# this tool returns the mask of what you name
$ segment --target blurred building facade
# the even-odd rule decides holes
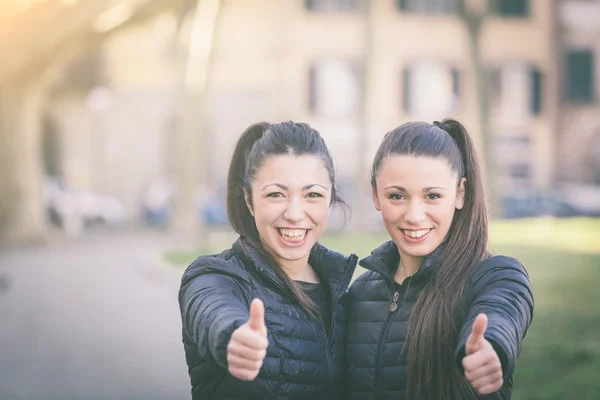
[[[323,134],[335,158],[341,183],[353,205],[367,197],[369,162],[385,133],[408,120],[434,121],[450,116],[465,122],[480,147],[482,134],[493,135],[498,193],[551,190],[561,180],[600,184],[600,114],[596,98],[600,85],[600,74],[596,60],[600,48],[599,1],[523,0],[490,0],[478,43],[487,78],[490,124],[480,128],[476,78],[469,50],[471,42],[464,22],[458,15],[460,0],[371,0],[220,0],[211,47],[206,89],[194,112],[205,116],[198,124],[197,162],[187,168],[204,170],[198,180],[198,193],[222,193],[232,148],[240,133],[253,121],[306,120]],[[58,178],[70,191],[98,193],[116,200],[126,221],[140,220],[145,189],[181,174],[176,164],[186,156],[175,143],[183,118],[182,95],[185,70],[191,67],[184,51],[192,44],[195,1],[168,3],[157,1],[156,10],[103,36],[100,44],[60,70],[46,94],[35,104],[41,127],[39,165],[33,167],[42,183],[44,175]],[[168,203],[172,193],[155,196]],[[86,0],[71,2],[84,8]],[[30,201],[30,209],[41,204]]]
[[[558,65],[562,72],[560,76],[560,111],[558,121],[560,136],[559,179],[570,181],[579,181],[600,183],[600,105],[598,97],[600,90],[600,1],[569,1],[563,0],[558,3],[559,29],[559,56]]]

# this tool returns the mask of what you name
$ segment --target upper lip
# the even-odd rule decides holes
[[[411,229],[403,228],[399,228],[406,231],[413,231],[430,230],[434,228],[422,228],[414,229],[416,228]]]
[[[276,227],[276,229],[280,229],[293,230],[310,230],[310,228],[294,227]]]

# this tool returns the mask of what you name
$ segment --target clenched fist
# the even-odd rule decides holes
[[[264,305],[260,299],[254,299],[250,306],[250,317],[247,323],[242,325],[234,331],[227,347],[227,353],[228,369],[231,374],[239,379],[251,381],[256,378],[263,363],[268,345],[267,335],[267,331],[264,319]]]
[[[478,314],[474,322],[472,329],[465,346],[466,355],[462,361],[465,372],[465,376],[475,390],[480,394],[487,394],[495,392],[500,389],[503,383],[503,375],[501,363],[499,357],[489,341],[484,338],[484,334],[487,328],[487,316],[484,314]]]

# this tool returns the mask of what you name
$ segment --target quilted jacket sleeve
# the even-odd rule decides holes
[[[212,268],[206,265],[211,261],[201,258],[189,267],[183,276],[179,295],[179,303],[184,333],[197,345],[198,351],[203,358],[213,359],[221,366],[227,369],[226,350],[232,334],[237,328],[248,321],[249,317],[250,290],[249,283],[232,274],[225,273],[218,268]]]
[[[513,375],[516,361],[521,349],[521,344],[533,317],[534,300],[528,275],[524,267],[514,258],[503,256],[497,256],[481,262],[471,276],[470,283],[467,289],[468,311],[467,317],[459,335],[458,345],[455,354],[455,360],[462,371],[462,360],[465,355],[465,345],[475,319],[478,314],[485,313],[488,318],[488,326],[484,336],[493,346],[500,358],[505,379]]]

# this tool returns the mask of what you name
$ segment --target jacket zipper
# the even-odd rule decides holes
[[[327,333],[325,329],[324,324],[321,324],[322,328],[322,333],[325,340],[326,348],[326,357],[328,372],[328,380],[331,381],[334,379],[333,358],[331,346],[331,341],[329,337],[328,339]]]
[[[393,315],[397,311],[398,307],[399,292],[395,290],[391,301],[388,307],[389,313],[386,321],[381,333],[379,340],[376,359],[376,368],[375,372],[376,386],[376,394],[375,399],[379,399],[381,395],[383,390],[382,385],[382,375],[381,371],[383,367],[382,364],[382,355],[381,357],[385,336],[391,323]]]
[[[326,348],[326,356],[329,376],[329,380],[333,380],[334,376],[333,363],[333,354],[332,350],[334,333],[335,323],[335,310],[341,296],[336,291],[335,296],[332,296],[331,312],[332,316],[330,326],[330,334],[328,338],[327,332],[323,323],[321,323],[322,329],[322,334],[325,340]],[[285,287],[277,280],[266,273],[261,271],[264,276],[265,276],[285,293],[287,292]],[[347,286],[346,281],[350,281],[353,275],[347,273],[346,276],[340,285],[342,287]],[[355,256],[350,258],[349,263],[356,262]]]

